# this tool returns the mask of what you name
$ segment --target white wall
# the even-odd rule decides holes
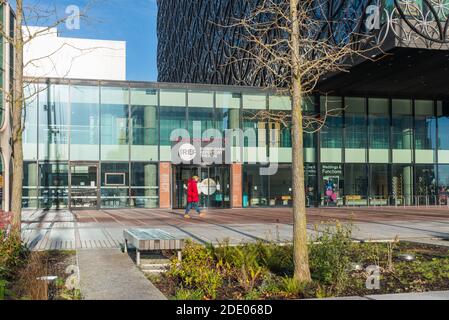
[[[25,77],[46,77],[105,80],[117,80],[122,81],[126,80],[126,41],[120,41],[99,40],[59,37],[56,29],[51,29],[33,39],[24,47],[24,63],[32,62],[27,65],[24,72]],[[37,31],[46,29],[36,27],[24,28],[24,38],[29,34],[33,35]]]

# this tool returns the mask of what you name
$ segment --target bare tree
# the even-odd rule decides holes
[[[15,0],[12,6],[15,11],[15,19],[13,36],[5,31],[4,24],[0,24],[0,34],[3,38],[5,42],[12,46],[14,52],[13,59],[9,67],[12,71],[13,75],[11,90],[1,90],[6,96],[6,101],[11,107],[11,131],[12,157],[13,167],[11,197],[12,197],[11,206],[12,217],[11,224],[11,231],[13,235],[20,237],[21,231],[21,222],[23,179],[23,144],[22,135],[24,131],[24,120],[23,122],[24,109],[27,101],[37,95],[42,89],[29,90],[30,84],[25,82],[24,71],[26,67],[34,65],[38,60],[49,59],[60,51],[66,46],[70,46],[80,52],[80,56],[86,53],[99,48],[76,48],[68,44],[64,43],[60,47],[44,56],[35,58],[28,61],[24,62],[24,49],[30,42],[39,37],[44,36],[53,29],[66,22],[70,17],[65,14],[59,15],[56,5],[52,6],[43,6],[38,3],[32,6],[25,6],[23,0]],[[77,19],[86,19],[87,15],[87,11],[92,7],[93,0],[84,7],[83,11],[78,14]],[[29,20],[39,25],[45,23],[46,26],[33,31],[28,24]],[[9,2],[5,0],[0,0],[0,5],[5,5]],[[70,69],[65,72],[68,76]]]
[[[238,53],[232,57],[231,62],[246,66],[246,70],[251,70],[248,76],[263,79],[262,85],[273,88],[280,94],[290,94],[292,98],[292,111],[290,116],[284,113],[263,111],[253,116],[261,119],[278,121],[284,124],[291,120],[292,144],[292,183],[294,228],[293,232],[294,254],[294,278],[304,283],[312,280],[309,267],[306,210],[303,143],[303,130],[316,131],[323,127],[327,118],[336,112],[335,110],[315,115],[304,115],[302,108],[305,97],[315,92],[318,83],[326,75],[338,72],[346,72],[351,63],[362,58],[372,59],[371,54],[376,48],[366,35],[362,36],[356,31],[360,29],[360,17],[356,17],[351,20],[329,21],[327,13],[329,6],[329,0],[252,0],[253,7],[243,18],[239,17],[227,27],[238,28],[240,39],[228,45]]]

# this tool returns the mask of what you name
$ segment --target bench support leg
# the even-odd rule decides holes
[[[178,260],[181,261],[182,261],[182,252],[180,249],[177,253]]]
[[[140,266],[141,261],[139,260],[141,260],[140,257],[140,251],[138,250],[136,250],[136,262],[137,266]]]
[[[128,242],[125,238],[124,248],[124,252],[127,253],[128,253]]]

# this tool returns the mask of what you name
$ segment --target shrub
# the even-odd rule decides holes
[[[191,241],[188,241],[183,251],[183,258],[180,262],[177,258],[172,260],[171,267],[168,273],[170,276],[178,278],[183,286],[189,288],[202,290],[209,298],[216,298],[217,289],[222,285],[223,280],[221,275],[218,271],[214,260],[210,251],[204,247]]]
[[[22,244],[20,237],[12,234],[8,235],[7,236],[6,232],[0,229],[0,278],[9,278],[22,263],[23,259],[22,259],[26,252],[26,248]]]
[[[303,291],[304,286],[297,280],[293,278],[287,277],[283,277],[282,280],[281,287],[284,292],[290,295],[299,295],[301,291]]]
[[[325,226],[323,230],[318,230],[319,234],[315,240],[317,243],[311,244],[309,249],[310,253],[310,266],[313,278],[321,283],[334,289],[336,294],[343,290],[348,279],[351,262],[350,254],[351,254],[352,241],[351,237],[352,233],[352,226],[346,226],[336,223],[335,227]]]
[[[218,248],[209,248],[218,262],[218,265],[223,269],[225,274],[233,276],[239,285],[247,292],[251,292],[267,271],[260,263],[261,257],[260,259],[261,248],[259,244],[246,244],[239,246],[231,247],[227,241],[224,243],[220,244]]]
[[[174,295],[174,300],[202,300],[204,296],[204,295],[203,291],[198,289],[196,290],[191,290],[180,288],[182,289],[177,290],[175,296]]]
[[[260,252],[261,252],[263,264],[272,272],[276,274],[284,276],[287,275],[292,275],[294,267],[293,258],[293,248],[291,245],[285,246],[280,246],[276,244],[262,244]]]

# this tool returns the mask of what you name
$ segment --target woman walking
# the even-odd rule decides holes
[[[198,214],[203,218],[204,214],[202,214],[198,204],[199,200],[198,184],[199,178],[198,176],[194,176],[188,181],[187,194],[187,206],[184,217],[188,219],[192,218],[189,215],[189,214],[192,208],[195,209]]]

